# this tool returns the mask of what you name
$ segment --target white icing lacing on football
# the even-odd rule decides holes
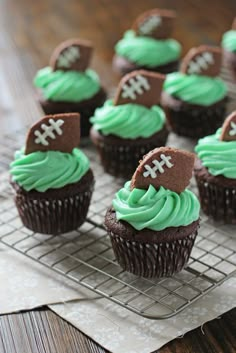
[[[145,35],[146,34],[152,33],[153,31],[154,30],[161,25],[162,21],[162,18],[158,15],[152,15],[143,22],[139,27],[139,29],[140,33]]]
[[[34,133],[35,137],[36,135],[36,139],[33,141],[37,144],[41,144],[48,147],[49,143],[47,140],[47,138],[55,139],[56,138],[56,134],[58,135],[62,135],[63,131],[62,131],[61,127],[64,123],[64,121],[60,119],[56,120],[56,121],[53,119],[49,119],[49,125],[43,124],[40,126],[43,131],[44,129],[44,132],[42,134],[39,130],[35,130]]]
[[[161,173],[162,175],[165,171],[163,167],[164,166],[168,167],[166,168],[171,168],[175,165],[170,162],[171,158],[171,156],[166,156],[163,154],[160,155],[161,161],[156,160],[156,159],[151,162],[154,164],[154,168],[147,164],[143,166],[146,170],[143,174],[144,177],[148,177],[155,178],[157,177],[157,172]]]
[[[232,120],[230,124],[231,126],[231,130],[229,132],[230,137],[231,136],[235,136],[236,134],[236,122],[235,124]]]
[[[69,68],[71,65],[73,63],[80,58],[80,54],[79,47],[71,46],[62,52],[59,56],[57,60],[57,66],[60,67]]]
[[[203,70],[207,70],[210,65],[214,64],[214,59],[213,54],[209,52],[206,52],[202,54],[195,57],[195,61],[191,61],[189,64],[189,66],[187,72],[190,74],[200,73]]]
[[[128,80],[129,86],[127,83],[123,85],[122,90],[122,95],[121,93],[122,98],[129,98],[133,100],[134,100],[137,98],[137,94],[140,95],[141,95],[145,92],[143,91],[147,91],[151,88],[147,79],[141,75],[137,75],[137,76],[132,78]]]

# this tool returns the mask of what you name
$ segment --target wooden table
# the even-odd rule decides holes
[[[157,6],[157,0],[137,0],[133,2],[125,0],[69,0],[65,1],[51,0],[32,1],[28,0],[1,0],[0,5],[0,18],[1,64],[11,59],[10,53],[15,51],[24,65],[27,78],[31,81],[36,67],[40,68],[48,64],[49,57],[53,48],[60,42],[65,39],[78,36],[90,39],[96,44],[96,49],[93,66],[99,73],[107,89],[116,84],[117,78],[113,75],[110,65],[113,53],[113,46],[137,15],[143,11]],[[0,353],[48,353],[105,352],[105,350],[45,307],[39,310],[0,316]],[[179,15],[176,28],[175,37],[183,44],[184,54],[192,46],[204,43],[216,44],[220,42],[222,33],[229,28],[233,18],[236,14],[236,0],[220,0],[212,2],[201,0],[158,0],[158,6],[176,9]],[[173,340],[157,352],[164,353],[177,352],[208,353],[236,353],[236,310],[232,310],[222,316],[220,320],[215,320],[197,329],[186,334],[183,338]],[[16,121],[14,117],[7,124],[2,113],[0,119],[1,133],[12,131],[15,127],[29,122],[30,118],[26,116],[22,121]]]

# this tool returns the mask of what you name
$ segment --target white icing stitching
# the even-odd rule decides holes
[[[127,82],[131,85],[129,86],[127,83],[123,85],[122,90],[122,95],[121,93],[122,98],[129,98],[133,100],[134,100],[137,98],[137,94],[141,95],[144,93],[145,89],[146,91],[150,89],[150,87],[149,83],[147,79],[141,75],[136,75],[138,76],[132,78]]]
[[[229,132],[230,137],[231,136],[235,136],[236,134],[236,122],[235,124],[232,120],[230,124],[231,126],[231,130]]]
[[[191,74],[198,73],[199,73],[203,70],[202,69],[206,70],[210,65],[214,64],[214,59],[213,54],[209,52],[206,52],[202,54],[195,57],[195,61],[191,61],[189,64],[189,66],[187,72]]]
[[[162,18],[158,15],[153,15],[148,18],[140,25],[139,29],[140,33],[144,35],[147,34],[154,32],[152,31],[154,30],[161,25],[162,21]]]
[[[57,61],[57,66],[60,67],[69,68],[71,65],[73,63],[78,59],[80,58],[80,52],[79,47],[72,46],[70,47],[69,47],[60,54]]]
[[[167,168],[171,168],[175,165],[170,162],[171,158],[171,156],[166,156],[163,154],[160,155],[161,161],[155,160],[151,161],[154,165],[154,167],[149,166],[148,164],[144,165],[144,167],[146,170],[143,174],[144,177],[148,177],[155,178],[157,177],[157,173],[155,172],[160,172],[158,173],[162,174],[165,172],[163,166],[166,166]]]
[[[34,141],[37,144],[41,144],[48,147],[49,143],[47,140],[48,137],[52,138],[50,139],[55,139],[56,137],[56,135],[54,134],[62,135],[63,132],[61,128],[60,128],[64,123],[64,121],[60,119],[59,119],[55,121],[54,119],[49,119],[49,123],[50,125],[43,124],[41,125],[41,129],[45,131],[42,134],[39,130],[35,130],[34,133],[34,134],[36,137]]]

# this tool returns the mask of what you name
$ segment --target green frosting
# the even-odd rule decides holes
[[[120,56],[124,57],[130,61],[141,66],[151,67],[150,68],[167,64],[174,61],[178,60],[181,54],[181,45],[177,41],[173,39],[157,40],[153,38],[145,36],[137,36],[133,30],[125,31],[124,37],[116,44],[115,49],[116,53]]]
[[[89,160],[83,152],[77,148],[74,148],[72,153],[65,153],[58,151],[48,151],[44,152],[38,151],[25,155],[23,149],[15,153],[15,160],[10,165],[10,174],[12,175],[12,179],[27,191],[34,190],[41,192],[43,192],[51,188],[55,189],[60,188],[66,185],[78,182],[82,177],[89,170],[90,164]]]
[[[221,133],[221,129],[218,129],[215,134],[207,136],[199,140],[195,150],[199,158],[202,162],[203,166],[207,167],[210,173],[215,176],[222,175],[228,178],[236,179],[236,141],[223,141],[219,140],[220,135]]]
[[[196,104],[204,106],[208,106],[215,103],[219,101],[225,97],[227,93],[227,88],[224,82],[219,78],[215,78],[206,76],[198,75],[187,75],[180,72],[176,72],[174,73],[168,74],[164,83],[164,90],[170,95],[189,103]]]
[[[95,71],[88,69],[84,72],[74,71],[65,71],[59,70],[53,71],[50,67],[46,67],[40,70],[39,70],[34,79],[34,85],[42,90],[44,98],[54,101],[58,101],[79,102],[90,98],[94,96],[100,89],[100,83],[99,78]]]
[[[113,134],[122,138],[127,138],[134,139],[140,137],[146,138],[161,130],[165,122],[165,114],[162,109],[158,106],[152,106],[150,109],[144,106],[136,104],[131,103],[114,106],[112,99],[105,102],[103,107],[96,109],[95,114],[90,120],[94,125],[94,129],[102,131],[101,132],[105,135]]]
[[[117,192],[114,200],[113,201],[113,206],[116,212],[117,219],[126,221],[136,229],[139,230],[146,228],[157,231],[170,227],[175,227],[188,225],[199,218],[200,206],[198,199],[189,189],[179,194],[163,187],[158,190],[156,190],[151,184],[147,190],[134,188],[131,192],[130,187],[130,181],[125,183],[124,187]]]
[[[222,47],[228,51],[232,52],[236,52],[236,30],[231,30],[227,32],[223,35],[222,42]]]

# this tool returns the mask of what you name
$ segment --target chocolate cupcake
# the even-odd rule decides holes
[[[222,40],[223,56],[225,66],[229,69],[232,74],[233,78],[236,82],[236,16],[235,18],[232,25],[232,29],[223,34]]]
[[[207,46],[204,45],[197,48],[192,48],[183,60],[180,71],[167,75],[162,96],[162,104],[165,109],[170,127],[176,134],[192,138],[198,138],[212,133],[221,126],[225,117],[227,98],[227,88],[223,81],[218,77],[221,66],[221,60],[222,56],[219,48]]]
[[[187,264],[199,227],[199,215],[200,207],[198,199],[191,191],[186,189],[192,174],[194,155],[188,152],[166,147],[162,147],[153,150],[143,157],[131,180],[125,183],[124,187],[117,192],[111,206],[108,210],[105,217],[105,225],[111,240],[112,246],[117,260],[123,269],[139,276],[148,277],[157,277],[170,276],[179,271]]]
[[[159,74],[141,70],[126,75],[120,82],[114,100],[108,100],[102,108],[98,108],[91,120],[93,124],[90,134],[92,141],[96,147],[105,171],[115,176],[127,178],[131,177],[141,157],[151,149],[165,144],[168,135],[168,131],[165,124],[165,116],[164,112],[157,104],[160,98],[164,77]]]
[[[142,69],[160,72],[164,74],[172,72],[178,69],[180,54],[181,56],[181,45],[175,40],[170,38],[171,36],[175,19],[175,12],[169,10],[159,9],[153,9],[141,14],[135,21],[130,30],[126,31],[122,39],[115,45],[115,55],[113,61],[113,66],[115,71],[122,75],[138,69]]]
[[[210,217],[216,221],[219,221],[230,224],[236,224],[236,110],[224,122],[222,129],[218,129],[215,134],[203,138],[199,140],[195,150],[198,156],[198,160],[196,161],[194,171],[199,191],[200,200],[203,211]]]
[[[88,68],[90,61],[93,49],[90,42],[78,39],[72,39],[60,44],[54,51],[50,60],[50,66],[44,68],[38,71],[34,79],[34,84],[38,89],[38,99],[45,114],[53,114],[73,112],[79,112],[81,116],[81,137],[88,136],[90,127],[89,119],[93,114],[95,109],[103,104],[106,98],[106,93],[102,87],[98,76],[96,72]]]
[[[16,152],[14,161],[10,164],[11,183],[15,191],[15,201],[21,220],[26,227],[36,232],[55,235],[67,232],[76,229],[85,221],[94,185],[94,178],[91,170],[89,161],[85,154],[78,148],[80,140],[80,115],[75,113],[46,116],[31,127],[26,142],[26,147]]]

